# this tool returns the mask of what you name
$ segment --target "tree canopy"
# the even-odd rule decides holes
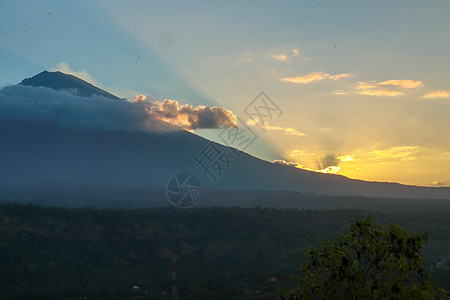
[[[294,287],[289,291],[279,290],[280,299],[430,299],[434,299],[434,280],[425,270],[423,263],[424,258],[420,251],[428,237],[428,233],[410,233],[399,225],[382,226],[373,222],[372,218],[369,216],[363,219],[357,218],[353,221],[345,234],[334,239],[328,238],[324,241],[320,249],[312,248],[307,251],[308,260],[301,265],[299,274],[291,277]],[[445,294],[445,290],[440,290],[440,293]]]

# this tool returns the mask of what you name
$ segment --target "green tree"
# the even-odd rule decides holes
[[[374,223],[370,216],[364,219],[357,218],[350,224],[350,228],[345,234],[334,239],[328,238],[323,242],[321,249],[312,248],[307,251],[308,260],[301,265],[299,275],[290,277],[294,286],[290,291],[280,290],[279,295],[281,299],[424,299],[434,299],[434,279],[425,272],[423,265],[423,257],[419,252],[428,237],[427,233],[418,234],[409,232],[400,226],[396,225],[382,226]],[[444,291],[440,290],[441,294],[445,296]]]

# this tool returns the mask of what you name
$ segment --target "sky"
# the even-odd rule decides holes
[[[44,70],[57,70],[75,75],[121,97],[133,100],[139,94],[155,101],[174,100],[181,105],[217,107],[230,111],[241,121],[240,126],[251,128],[258,138],[245,150],[259,158],[311,170],[338,174],[357,179],[428,186],[450,186],[450,1],[270,1],[138,1],[16,1],[0,0],[0,87],[15,84]],[[221,129],[193,129],[195,133],[218,142]],[[261,112],[271,106],[273,114],[263,118]],[[260,116],[254,113],[255,106],[260,108]],[[261,94],[269,105],[262,105]]]

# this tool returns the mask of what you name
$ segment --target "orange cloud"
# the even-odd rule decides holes
[[[289,82],[293,83],[302,84],[307,84],[312,82],[319,81],[326,79],[337,80],[344,78],[348,78],[354,75],[350,73],[345,73],[333,75],[320,71],[321,72],[314,72],[304,76],[282,78],[281,81]]]
[[[423,84],[421,81],[409,80],[389,80],[378,83],[378,85],[385,86],[393,86],[401,88],[410,89],[418,88],[423,86]]]
[[[358,82],[358,85],[356,86],[356,90],[359,90],[359,94],[363,95],[376,96],[383,96],[394,97],[403,95],[407,91],[412,89],[416,89],[423,86],[423,84],[421,81],[411,80],[389,80],[385,81],[379,82],[374,81],[366,82]]]
[[[424,98],[450,98],[450,93],[447,91],[436,91],[432,92],[421,97]]]
[[[385,96],[394,97],[399,96],[404,94],[403,92],[391,90],[389,89],[372,89],[368,90],[365,90],[358,93],[362,95],[377,96]]]
[[[146,95],[138,95],[132,102],[147,104],[145,109],[149,115],[156,119],[169,123],[187,130],[192,130],[204,128],[218,128],[223,127],[236,128],[238,127],[237,118],[231,111],[224,108],[216,107],[209,107],[201,105],[194,107],[188,104],[180,105],[178,101],[167,99],[161,102],[147,100]]]

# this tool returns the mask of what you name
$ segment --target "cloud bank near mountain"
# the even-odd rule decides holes
[[[136,131],[161,132],[180,129],[192,130],[203,128],[233,127],[237,124],[234,114],[230,111],[223,108],[202,106],[194,107],[187,105],[180,105],[176,100],[166,100],[162,102],[140,101],[112,100],[102,96],[96,95],[88,97],[81,97],[68,90],[61,90],[57,91],[44,87],[35,87],[20,85],[6,87],[0,90],[0,119],[49,122],[61,126],[82,129],[89,129],[94,128],[98,129]]]
[[[218,128],[223,127],[234,128],[238,128],[237,117],[231,111],[224,108],[216,107],[209,107],[202,105],[194,107],[187,104],[182,105],[178,101],[167,99],[161,102],[149,101],[145,95],[137,95],[133,102],[148,105],[146,109],[149,114],[154,118],[188,130]]]

